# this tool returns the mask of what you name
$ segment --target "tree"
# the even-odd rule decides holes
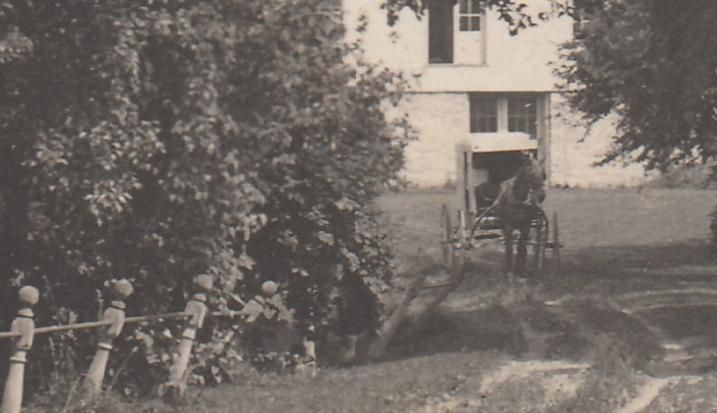
[[[144,0],[36,2],[12,0],[0,2],[0,158],[1,315],[6,325],[14,311],[13,291],[19,284],[34,284],[44,293],[38,313],[41,323],[92,318],[95,310],[88,304],[109,279],[126,277],[134,281],[137,293],[128,306],[132,313],[182,308],[195,274],[208,273],[217,278],[216,306],[235,306],[232,296],[253,297],[266,279],[277,281],[282,287],[273,304],[294,309],[293,317],[302,332],[336,330],[343,333],[375,329],[379,320],[378,294],[390,281],[389,256],[383,251],[368,203],[387,188],[398,185],[404,147],[412,133],[403,119],[392,121],[384,115],[385,106],[397,103],[403,83],[398,75],[361,61],[358,46],[344,43],[340,15],[319,0]],[[44,365],[37,361],[31,365],[51,372],[53,360],[65,359],[48,350]],[[348,60],[360,62],[357,70]]]
[[[582,2],[577,15],[583,22],[575,40],[565,45],[564,64],[558,71],[570,89],[569,104],[581,113],[585,122],[591,124],[611,114],[616,114],[617,130],[612,149],[604,158],[603,163],[621,158],[642,163],[648,168],[664,172],[677,164],[712,163],[717,154],[717,56],[709,52],[717,47],[717,31],[713,23],[717,15],[717,4],[707,0],[681,2],[637,0],[633,1],[606,0]],[[713,240],[717,246],[717,208],[712,215]],[[717,166],[713,165],[712,182],[717,181]]]
[[[704,162],[714,158],[717,153],[717,78],[715,72],[717,57],[707,51],[717,48],[717,32],[712,23],[717,15],[717,5],[709,1],[678,2],[641,0],[626,2],[615,0],[585,3],[580,14],[583,24],[574,41],[565,44],[565,61],[559,72],[570,91],[569,103],[582,114],[584,122],[591,124],[611,114],[617,115],[617,130],[612,151],[605,158],[604,163],[624,156],[663,172],[678,162]]]

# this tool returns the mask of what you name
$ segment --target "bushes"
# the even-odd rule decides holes
[[[38,311],[40,325],[95,318],[94,297],[109,279],[125,277],[134,281],[136,294],[128,303],[129,314],[181,309],[190,294],[192,276],[210,273],[217,279],[213,307],[238,307],[232,295],[247,299],[256,295],[263,280],[279,281],[281,291],[274,298],[271,320],[293,319],[303,335],[312,330],[319,339],[330,330],[343,334],[375,329],[380,311],[377,294],[389,284],[391,273],[371,211],[364,206],[386,188],[398,185],[397,173],[403,165],[403,148],[412,134],[404,119],[388,120],[383,109],[401,99],[402,79],[393,73],[362,63],[358,71],[346,61],[361,61],[359,46],[342,43],[341,17],[318,0],[218,1],[75,0],[63,2],[12,3],[0,13],[0,19],[18,47],[0,57],[0,230],[2,238],[0,312],[6,326],[15,310],[12,292],[21,284],[34,284],[44,293]],[[148,390],[162,375],[151,368],[163,342],[158,336],[173,329],[159,326],[133,334],[118,344],[131,359],[124,366],[112,366],[113,372],[136,372],[149,381],[138,387]],[[34,373],[85,365],[92,340],[56,339],[34,355]],[[210,341],[239,326],[217,323],[204,340]]]

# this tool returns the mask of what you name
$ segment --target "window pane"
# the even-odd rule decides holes
[[[489,96],[471,95],[470,98],[470,132],[474,133],[481,132],[497,132],[497,98]]]
[[[459,22],[459,30],[462,31],[468,31],[469,29],[469,17],[461,16]]]
[[[532,96],[523,96],[521,97],[512,97],[508,99],[508,130],[512,132],[524,132],[530,134],[532,138],[536,139],[537,129],[537,109],[536,98]]]
[[[478,14],[480,11],[480,0],[472,0],[470,1],[471,5],[471,12],[475,14]]]
[[[497,132],[497,116],[489,119],[488,131],[495,132]]]
[[[470,30],[473,31],[479,31],[480,29],[480,16],[472,16],[471,19]]]

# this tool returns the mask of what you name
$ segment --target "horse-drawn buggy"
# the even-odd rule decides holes
[[[480,248],[490,241],[503,240],[505,247],[505,272],[509,274],[526,274],[539,275],[549,268],[557,274],[560,261],[560,248],[557,213],[553,214],[552,225],[543,209],[545,172],[538,158],[538,142],[525,133],[476,134],[456,145],[458,213],[451,213],[445,203],[441,210],[441,238],[444,264],[449,268],[462,264],[463,252]],[[552,250],[552,263],[546,262],[546,250]],[[458,220],[454,225],[452,216]]]

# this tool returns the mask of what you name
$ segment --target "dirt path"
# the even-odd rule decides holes
[[[499,394],[506,391],[501,388],[530,377],[535,379],[531,382],[542,388],[540,390],[545,396],[543,402],[546,406],[574,396],[582,384],[585,371],[589,368],[589,364],[558,360],[550,361],[535,360],[531,361],[511,361],[496,369],[484,377],[475,388],[470,388],[460,394],[446,394],[428,401],[424,407],[414,413],[448,413],[481,411],[490,408],[495,398],[507,397]]]
[[[527,376],[538,373],[554,373],[552,374],[566,373],[579,374],[591,366],[588,364],[557,360],[555,361],[539,361],[514,361],[507,364],[498,369],[483,379],[481,383],[480,390],[480,394],[487,394],[491,392],[500,385],[510,380],[527,377]],[[579,386],[574,382],[575,390]]]
[[[616,413],[640,413],[649,407],[652,402],[656,400],[662,391],[669,386],[684,380],[689,384],[695,384],[702,380],[702,377],[692,376],[674,376],[667,378],[646,378],[645,382],[639,390],[638,395]]]

